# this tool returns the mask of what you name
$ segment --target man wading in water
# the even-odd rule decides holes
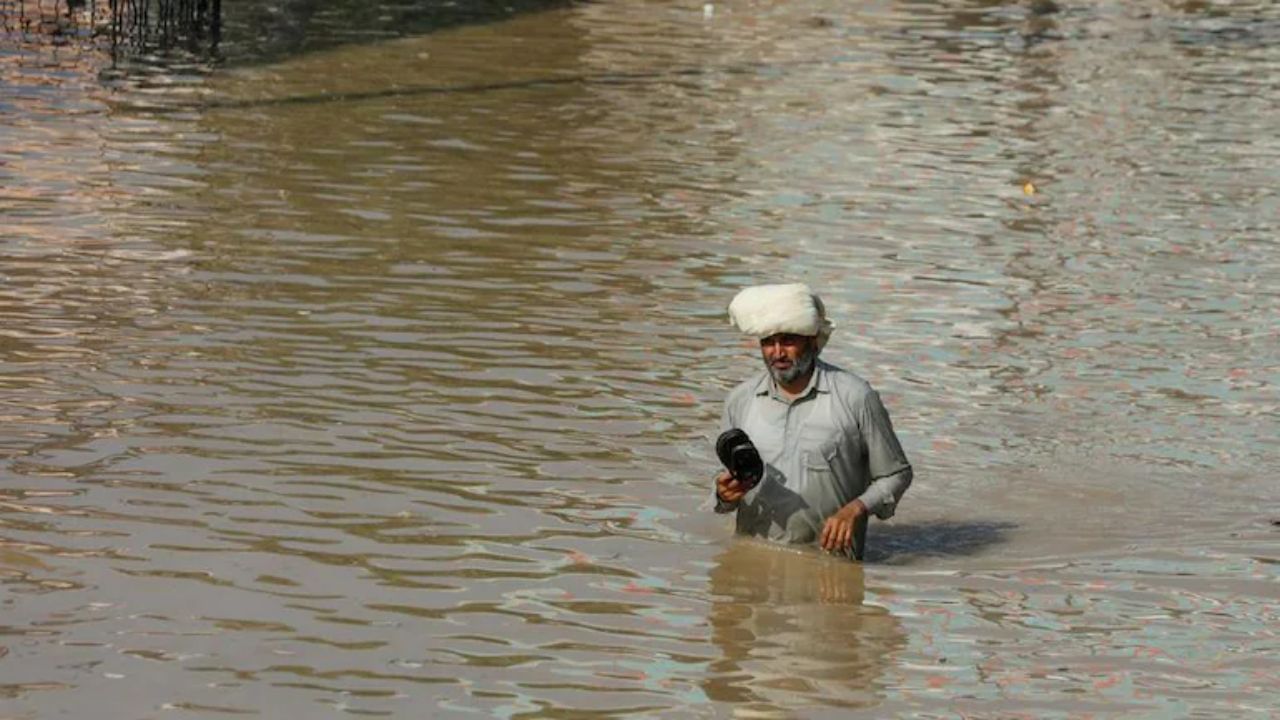
[[[833,329],[821,300],[802,284],[756,286],[741,291],[729,305],[730,318],[739,331],[759,339],[765,370],[732,389],[725,402],[720,431],[736,428],[745,431],[764,463],[763,477],[752,488],[725,469],[715,479],[716,513],[737,511],[736,532],[788,543],[818,543],[824,550],[862,560],[868,519],[870,513],[887,520],[912,481],[912,471],[879,396],[863,378],[818,359]]]

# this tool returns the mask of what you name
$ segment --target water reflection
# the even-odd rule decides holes
[[[719,648],[722,656],[711,664],[702,688],[711,700],[730,704],[736,717],[812,717],[813,708],[865,708],[877,704],[883,690],[882,676],[895,651],[906,644],[901,626],[884,608],[863,604],[865,593],[863,568],[816,553],[783,549],[746,539],[730,543],[716,559],[710,578],[712,640]]]

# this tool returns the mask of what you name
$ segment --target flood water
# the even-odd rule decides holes
[[[0,709],[4,718],[320,717],[677,718],[1268,717],[1280,703],[1280,422],[1280,131],[1280,9],[1268,3],[1075,0],[1048,2],[664,2],[602,0],[386,39],[336,43],[274,60],[110,72],[109,59],[72,45],[6,42],[0,64]],[[823,357],[867,377],[883,394],[917,476],[894,519],[872,525],[865,565],[733,538],[729,520],[708,510],[713,440],[725,391],[759,366],[756,353],[728,326],[724,306],[747,283],[804,280],[823,295],[838,328]]]

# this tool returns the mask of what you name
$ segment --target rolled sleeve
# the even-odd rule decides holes
[[[883,520],[889,519],[895,514],[897,503],[911,483],[913,478],[913,470],[908,467],[898,472],[873,481],[858,499],[867,507],[868,511]]]

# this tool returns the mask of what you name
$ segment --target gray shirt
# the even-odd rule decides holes
[[[716,511],[725,513],[737,507],[737,531],[789,543],[809,543],[817,540],[826,519],[854,499],[860,499],[871,513],[885,520],[894,514],[896,505],[911,482],[912,471],[878,395],[865,380],[852,373],[818,360],[808,387],[792,401],[785,398],[766,370],[732,389],[725,402],[720,429],[740,428],[748,434],[766,464],[764,479],[736,505],[717,502]],[[863,545],[860,531],[854,554],[860,558]]]

